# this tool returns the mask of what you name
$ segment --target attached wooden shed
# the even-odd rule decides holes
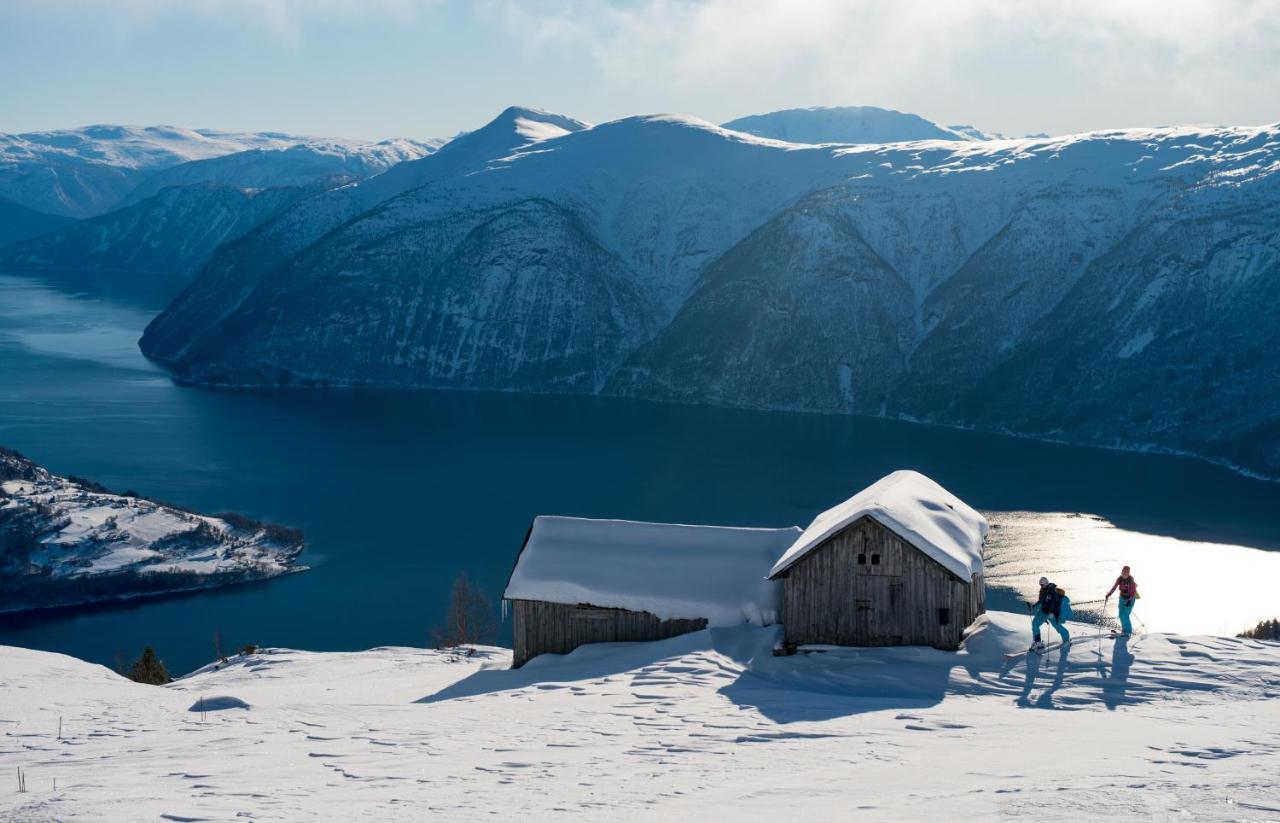
[[[788,645],[825,644],[851,646],[926,645],[942,649],[958,649],[965,629],[986,609],[981,554],[988,528],[985,518],[929,478],[912,471],[899,471],[887,476],[841,504],[819,515],[768,573],[771,580],[782,580],[784,640]]]
[[[546,516],[538,516],[531,525],[503,596],[513,615],[513,668],[542,653],[565,654],[588,643],[658,640],[714,626],[748,623],[768,625],[779,621],[780,585],[766,578],[771,565],[800,534],[800,528],[765,529],[700,526]]]

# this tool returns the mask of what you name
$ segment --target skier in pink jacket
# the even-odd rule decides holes
[[[1124,636],[1132,635],[1132,626],[1130,618],[1130,614],[1138,597],[1137,585],[1130,571],[1130,567],[1126,565],[1107,594],[1106,599],[1118,590],[1120,594],[1119,605],[1119,618]]]

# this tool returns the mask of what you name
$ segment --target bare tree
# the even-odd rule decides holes
[[[454,581],[446,614],[445,624],[432,630],[437,648],[448,649],[491,643],[496,638],[497,624],[492,602],[483,590],[470,581],[465,573],[461,573]]]
[[[228,659],[223,651],[222,644],[222,638],[220,629],[215,628],[213,636],[213,641],[215,653],[217,658],[220,663],[224,664],[228,662]]]

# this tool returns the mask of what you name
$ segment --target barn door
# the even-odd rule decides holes
[[[901,577],[889,575],[859,575],[855,580],[854,643],[858,645],[893,645],[901,642],[903,611],[901,607],[903,593]]]

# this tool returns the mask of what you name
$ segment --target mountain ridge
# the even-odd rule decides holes
[[[275,132],[236,132],[168,126],[130,126],[99,124],[80,128],[12,134],[0,133],[0,195],[27,207],[52,214],[81,218],[95,216],[113,208],[147,177],[177,165],[253,150],[285,149],[298,145],[316,143],[350,147],[381,146],[403,153],[410,144],[424,150],[440,142],[396,139],[377,142],[301,136]]]
[[[1280,475],[1280,438],[1269,434],[1280,412],[1257,394],[1280,384],[1266,312],[1278,306],[1274,227],[1280,128],[1183,128],[1105,130],[1052,138],[823,145],[785,143],[674,115],[634,116],[593,126],[546,112],[514,108],[437,152],[356,185],[300,201],[216,252],[194,284],[146,328],[141,349],[185,382],[214,385],[381,385],[622,394],[660,400],[889,416],[1101,445],[1136,445],[1197,454],[1271,476]],[[1141,382],[1172,362],[1194,377]],[[1210,305],[1247,328],[1240,333],[1204,314]],[[1184,275],[1164,274],[1185,249]],[[1142,237],[1164,224],[1164,246]],[[1242,231],[1235,214],[1254,214],[1253,227]],[[1094,346],[1071,343],[1083,326]],[[1116,259],[1129,259],[1125,277],[1113,273]],[[545,262],[559,253],[562,271]]]
[[[870,144],[908,142],[934,139],[943,140],[977,140],[992,139],[988,135],[971,126],[943,126],[914,114],[872,106],[821,106],[780,110],[763,114],[745,116],[722,124],[724,128],[780,141],[807,144]]]

